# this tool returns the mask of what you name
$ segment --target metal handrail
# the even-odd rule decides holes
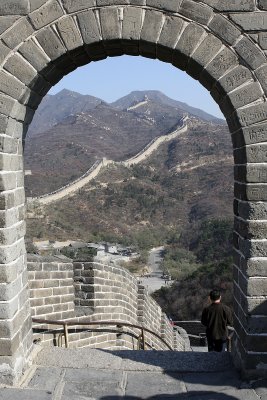
[[[68,338],[69,334],[68,327],[71,326],[90,326],[88,325],[97,326],[101,325],[110,326],[115,325],[121,327],[128,327],[132,328],[139,329],[141,332],[138,338],[138,340],[141,344],[144,351],[147,345],[151,347],[145,340],[145,332],[151,334],[161,341],[169,350],[173,350],[169,344],[159,335],[151,330],[142,326],[123,322],[121,321],[86,321],[70,320],[66,321],[58,320],[51,320],[35,318],[32,318],[32,322],[49,325],[61,325],[63,326],[65,341],[65,347],[68,348],[69,342]],[[130,334],[130,332],[121,332],[119,333]]]

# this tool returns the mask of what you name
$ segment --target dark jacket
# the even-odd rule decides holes
[[[228,336],[227,325],[233,325],[232,317],[232,313],[229,307],[221,303],[213,303],[205,308],[202,313],[201,322],[206,327],[206,331],[207,337],[216,340],[223,339],[221,340],[226,340]]]

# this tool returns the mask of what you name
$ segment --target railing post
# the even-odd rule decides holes
[[[145,345],[145,339],[144,330],[142,327],[141,331],[141,335],[142,345],[143,350],[146,350]]]
[[[63,325],[64,329],[65,341],[65,346],[67,349],[69,344],[68,339],[68,326],[65,322]]]

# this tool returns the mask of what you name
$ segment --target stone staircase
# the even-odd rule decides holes
[[[19,387],[13,388],[4,387],[0,389],[0,400],[82,400],[149,399],[204,400],[266,400],[267,396],[266,381],[261,380],[253,383],[242,381],[232,363],[230,353],[184,352],[160,351],[113,351],[94,349],[68,349],[52,347],[43,348],[39,345],[39,350],[31,366],[25,374]]]

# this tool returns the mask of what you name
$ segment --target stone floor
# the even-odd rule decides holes
[[[176,352],[136,351],[112,351],[88,349],[75,350],[55,348],[49,348],[40,350],[32,365],[23,378],[20,386],[15,388],[5,387],[0,387],[0,400],[73,400],[158,399],[193,400],[267,400],[267,380],[260,379],[253,382],[242,381],[233,367],[229,353],[222,354],[189,352],[181,353]]]

